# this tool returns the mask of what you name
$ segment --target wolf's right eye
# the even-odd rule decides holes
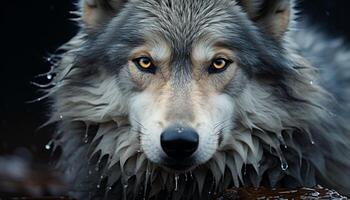
[[[225,71],[228,67],[233,61],[228,60],[223,58],[218,58],[214,60],[213,61],[209,68],[208,67],[208,72],[211,74],[219,73]]]
[[[144,72],[155,74],[156,70],[156,66],[155,66],[150,58],[146,57],[141,57],[137,58],[131,61],[135,62],[134,63],[138,68],[140,70]]]

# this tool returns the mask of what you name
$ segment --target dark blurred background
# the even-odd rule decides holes
[[[51,132],[50,128],[39,130],[36,129],[48,119],[48,103],[44,101],[37,103],[28,104],[27,101],[32,100],[40,96],[38,89],[30,84],[36,75],[47,72],[50,68],[50,64],[45,58],[54,53],[57,48],[71,38],[77,30],[77,27],[71,19],[75,16],[69,13],[75,9],[72,0],[12,0],[10,1],[3,1],[0,7],[0,42],[1,56],[0,65],[0,154],[12,154],[24,147],[34,153],[35,157],[39,160],[47,160],[49,156],[44,147],[49,140]],[[350,38],[350,28],[349,24],[350,14],[350,0],[305,0],[300,2],[300,10],[309,17],[312,23],[320,27],[334,37],[341,37]]]

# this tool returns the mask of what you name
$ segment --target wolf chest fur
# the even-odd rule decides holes
[[[61,55],[54,72],[53,86],[48,92],[52,99],[52,116],[50,122],[56,124],[57,130],[54,140],[55,147],[61,151],[57,165],[71,185],[71,196],[81,199],[208,199],[230,187],[250,186],[287,187],[312,186],[322,184],[348,194],[350,190],[350,166],[349,111],[349,88],[340,87],[348,84],[350,55],[343,47],[340,40],[329,40],[306,27],[296,24],[293,0],[86,0],[82,0],[79,5],[81,30],[72,40],[62,47],[66,52]]]

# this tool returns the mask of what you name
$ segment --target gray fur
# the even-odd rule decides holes
[[[321,36],[305,28],[297,30],[297,34],[291,29],[280,41],[273,38],[262,28],[254,24],[235,1],[229,0],[212,1],[208,0],[130,0],[111,21],[92,34],[88,34],[83,30],[62,48],[66,50],[54,72],[56,76],[49,94],[53,100],[51,123],[56,122],[58,132],[55,139],[55,147],[63,149],[58,165],[72,185],[71,195],[79,199],[121,199],[125,198],[184,199],[207,199],[229,187],[236,186],[264,185],[273,187],[282,186],[292,187],[303,186],[313,186],[320,183],[348,194],[350,190],[350,146],[349,129],[350,94],[348,86],[349,80],[348,64],[350,60],[349,52],[343,49],[341,42],[328,41]],[[223,91],[231,96],[235,105],[234,129],[223,140],[211,160],[189,172],[179,174],[166,170],[150,162],[140,148],[139,131],[130,125],[129,112],[129,101],[137,92],[131,83],[125,70],[128,52],[146,39],[143,33],[148,31],[160,34],[171,44],[173,52],[172,65],[177,82],[191,78],[191,70],[188,55],[192,45],[200,37],[206,37],[207,31],[215,31],[220,34],[226,45],[238,52],[240,68],[238,72],[241,76],[234,78]],[[328,92],[333,93],[337,103]]]

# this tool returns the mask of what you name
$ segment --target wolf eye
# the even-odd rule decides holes
[[[138,68],[140,70],[145,72],[154,74],[156,71],[156,66],[153,65],[155,64],[153,64],[151,59],[147,57],[140,57],[135,59],[131,61],[135,62],[134,63]]]
[[[218,58],[213,61],[208,69],[208,72],[211,74],[215,73],[219,73],[225,71],[227,68],[232,62],[232,61],[222,58]]]

